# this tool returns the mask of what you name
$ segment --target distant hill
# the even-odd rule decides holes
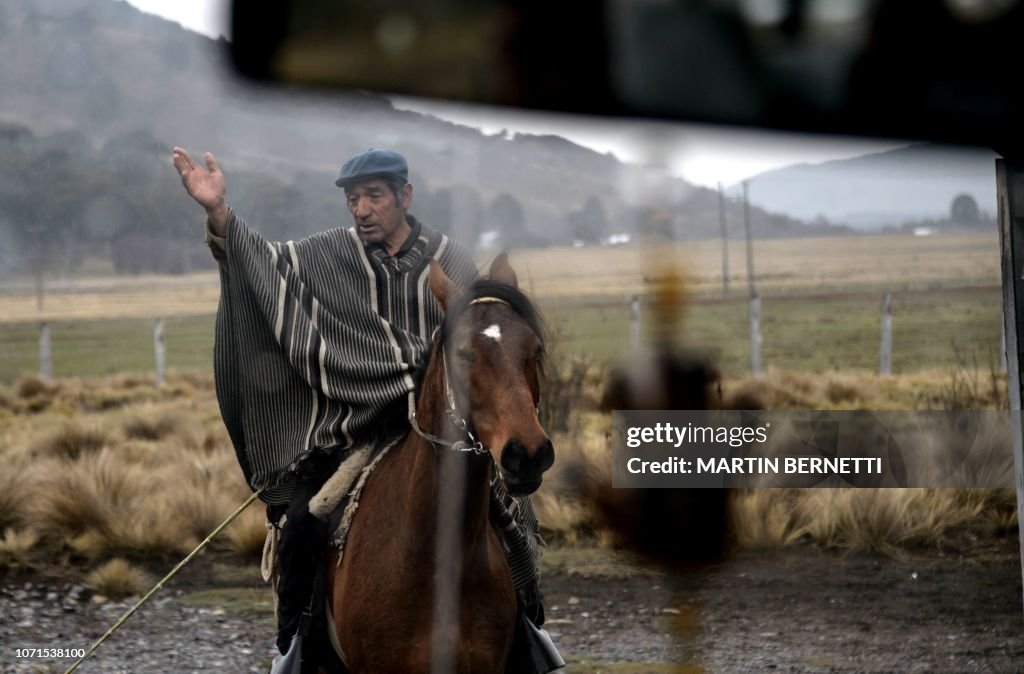
[[[342,160],[369,147],[396,147],[409,158],[415,190],[413,212],[470,242],[488,228],[516,232],[515,244],[568,243],[582,229],[588,234],[623,232],[701,239],[718,235],[717,193],[660,172],[622,162],[555,136],[487,136],[473,129],[409,111],[396,110],[386,98],[364,94],[341,96],[272,89],[236,81],[223,63],[227,46],[115,0],[7,0],[0,8],[0,32],[6,52],[0,64],[0,123],[29,129],[35,137],[84,137],[111,171],[118,144],[127,137],[135,147],[153,146],[138,134],[153,139],[160,149],[147,155],[167,173],[166,189],[184,199],[168,161],[171,145],[182,145],[197,154],[208,149],[216,154],[229,180],[229,198],[252,223],[277,235],[295,237],[349,221],[332,180]],[[754,207],[752,214],[757,237],[845,233],[823,221],[810,226],[789,215],[773,215]],[[268,222],[270,212],[287,213],[289,200],[317,201],[314,218],[285,224]],[[270,186],[279,208],[252,208]],[[581,222],[584,213],[603,215],[602,225]],[[269,177],[233,181],[233,176],[257,174]]]
[[[911,222],[949,217],[952,202],[959,194],[968,194],[974,198],[980,210],[991,218],[996,212],[994,153],[989,150],[920,144],[865,156],[816,164],[803,164],[766,172],[749,179],[750,202],[768,210],[785,213],[795,218],[813,220],[820,215],[831,221],[864,230],[898,226]],[[731,186],[730,192],[737,192],[740,186]]]

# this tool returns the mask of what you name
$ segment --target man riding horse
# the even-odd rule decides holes
[[[407,396],[413,390],[416,372],[444,315],[428,287],[429,261],[436,260],[453,284],[465,288],[477,278],[476,266],[463,246],[417,220],[409,212],[413,191],[405,158],[394,151],[371,149],[348,160],[335,183],[344,190],[354,227],[326,231],[295,242],[269,243],[248,227],[225,203],[225,179],[211,153],[205,154],[205,169],[180,148],[174,148],[172,159],[187,192],[207,211],[207,242],[220,265],[221,289],[215,339],[215,380],[220,409],[248,484],[262,491],[269,522],[278,532],[276,580],[279,651],[286,654],[297,632],[309,629],[300,618],[308,610],[328,539],[328,523],[310,513],[309,502],[351,450],[382,435],[393,436],[409,430]],[[539,587],[539,561],[534,554],[530,571],[516,587],[524,614],[539,627],[544,618]],[[520,536],[529,539],[533,551],[541,539],[528,497],[522,497],[515,511]],[[304,658],[303,672],[315,670],[315,656]],[[311,630],[311,639],[319,640],[324,629]],[[531,648],[530,644],[514,644],[512,648]]]

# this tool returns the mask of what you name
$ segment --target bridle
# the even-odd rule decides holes
[[[465,434],[465,439],[449,441],[424,431],[419,427],[416,417],[414,393],[410,393],[410,408],[409,419],[412,430],[435,446],[444,446],[454,451],[467,452],[479,455],[490,453],[480,440],[476,438],[468,421],[458,413],[454,394],[451,387],[445,348],[441,344],[441,355],[444,378],[445,394],[447,406],[445,413],[449,420],[454,426]],[[467,306],[486,303],[497,303],[510,306],[508,302],[499,298],[486,296],[472,300]]]

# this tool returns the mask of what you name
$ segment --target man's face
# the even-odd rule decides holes
[[[346,190],[347,205],[353,217],[357,232],[364,244],[383,244],[392,252],[400,248],[408,232],[406,225],[406,212],[411,202],[411,185],[406,184],[398,198],[384,180],[377,178],[357,183]]]

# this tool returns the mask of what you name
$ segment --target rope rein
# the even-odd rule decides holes
[[[192,552],[179,563],[132,607],[99,639],[92,645],[86,653],[67,670],[64,674],[71,674],[103,643],[118,629],[145,603],[201,551],[228,525],[233,521],[250,505],[259,497],[264,489],[260,489],[254,493],[196,547]]]

